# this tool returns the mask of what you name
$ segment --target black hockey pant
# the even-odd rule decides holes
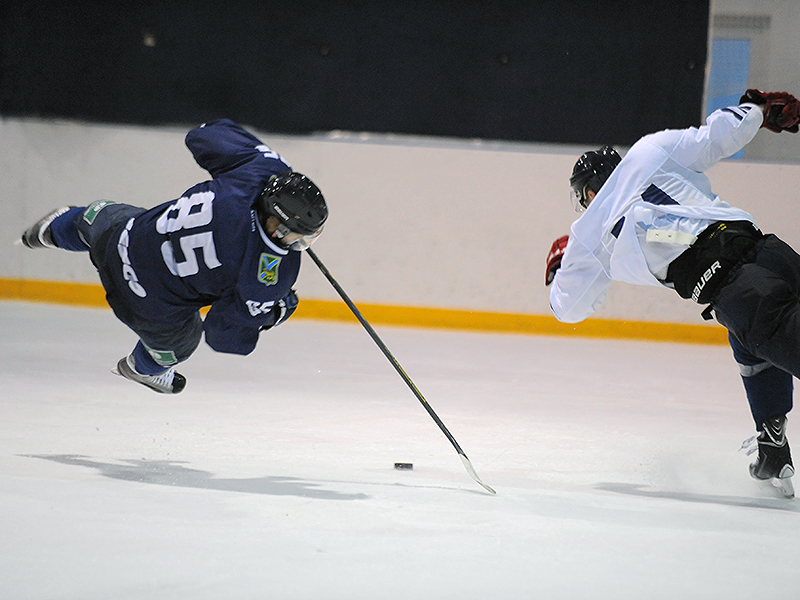
[[[188,310],[186,320],[170,323],[156,322],[142,318],[129,309],[124,294],[117,293],[112,283],[103,277],[101,268],[104,263],[106,249],[111,235],[130,219],[142,213],[145,209],[125,204],[105,201],[98,201],[86,207],[78,207],[59,217],[50,226],[58,247],[74,251],[89,251],[91,260],[100,273],[108,302],[117,317],[138,335],[141,341],[136,348],[137,370],[146,374],[156,374],[177,363],[187,359],[198,348],[202,335],[202,320],[197,310]]]
[[[793,376],[800,377],[800,256],[789,246],[774,235],[768,235],[759,241],[750,260],[734,270],[726,284],[717,292],[712,304],[717,321],[728,329],[733,354],[739,366],[751,411],[758,431],[767,419],[787,414],[793,406]]]

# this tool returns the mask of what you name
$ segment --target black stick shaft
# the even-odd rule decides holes
[[[309,247],[306,251],[359,321],[395,369],[448,439],[459,454],[466,458],[465,454],[453,436],[429,404],[384,343],[371,326],[365,319],[343,289],[313,251]]]

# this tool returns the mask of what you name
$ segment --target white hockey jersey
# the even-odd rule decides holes
[[[557,320],[573,323],[581,321],[593,314],[603,301],[612,279],[640,285],[674,287],[664,281],[669,264],[683,252],[710,223],[723,220],[753,221],[751,215],[722,201],[712,192],[710,181],[703,173],[722,159],[733,155],[753,139],[762,124],[764,114],[755,104],[744,104],[718,110],[708,116],[705,126],[680,130],[666,130],[645,136],[635,143],[604,184],[585,212],[572,224],[568,244],[550,291],[551,307]]]

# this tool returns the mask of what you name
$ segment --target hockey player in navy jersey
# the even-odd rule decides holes
[[[729,332],[729,340],[741,374],[757,432],[757,459],[749,468],[755,479],[770,480],[788,496],[795,494],[791,482],[794,470],[786,434],[787,413],[793,408],[793,375],[800,378],[800,256],[773,234],[763,235],[749,214],[726,203],[713,193],[705,171],[745,147],[762,126],[776,132],[797,133],[800,120],[800,102],[785,92],[765,93],[749,89],[736,105],[713,112],[702,127],[682,130],[668,130],[648,135],[633,145],[623,159],[609,146],[584,154],[576,163],[570,180],[573,204],[584,213],[572,224],[570,234],[555,241],[548,257],[545,283],[551,285],[550,303],[557,320],[573,323],[587,319],[603,301],[612,280],[674,289],[680,296],[708,306],[702,315],[709,320],[712,314]]]
[[[322,193],[308,177],[296,172],[277,154],[240,126],[228,120],[216,120],[194,129],[186,135],[186,144],[199,165],[210,173],[213,178],[193,186],[179,198],[149,209],[103,200],[81,207],[65,207],[54,210],[24,232],[21,242],[29,248],[58,248],[74,251],[88,251],[105,289],[107,300],[117,317],[141,338],[131,353],[118,362],[115,373],[162,393],[180,393],[187,381],[174,367],[195,352],[202,336],[215,351],[246,355],[254,350],[261,332],[282,323],[293,314],[298,302],[293,286],[298,276],[301,254],[321,233],[328,211]],[[203,320],[199,308],[211,306]]]

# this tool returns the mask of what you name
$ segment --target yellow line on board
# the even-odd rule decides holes
[[[105,298],[105,293],[101,285],[95,284],[59,282],[32,280],[6,279],[0,279],[0,298],[15,300],[21,300],[95,307],[108,307]]]
[[[727,344],[727,331],[720,326],[649,322],[606,319],[592,319],[576,324],[561,323],[549,315],[530,315],[449,309],[367,304],[356,304],[366,320],[373,324],[507,333],[639,340],[720,345]],[[20,300],[94,307],[107,307],[103,287],[97,284],[73,283],[11,279],[0,279],[0,299]],[[301,299],[294,318],[340,321],[357,321],[350,309],[341,301]]]

